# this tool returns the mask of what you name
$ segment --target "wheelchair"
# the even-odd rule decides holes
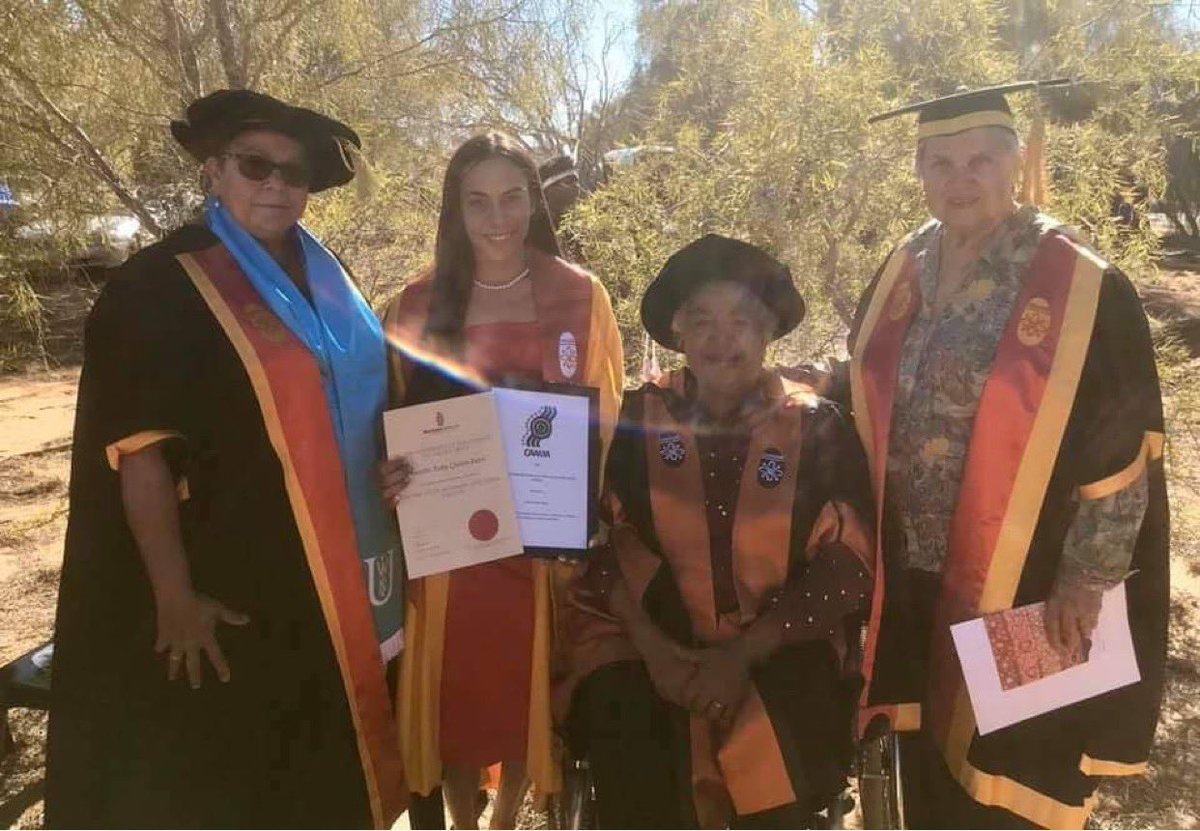
[[[596,801],[593,783],[587,760],[575,757],[568,753],[563,761],[562,791],[552,799],[550,807],[550,827],[557,829],[592,829],[597,827],[596,814]]]
[[[890,731],[875,737],[866,738],[859,744],[856,762],[857,781],[862,817],[862,828],[867,829],[904,829],[904,809],[900,773],[901,758],[898,736]]]
[[[550,827],[557,829],[596,829],[596,801],[595,792],[587,760],[574,757],[568,754],[563,763],[563,790],[552,799],[550,806]],[[828,829],[840,829],[844,827],[844,817],[854,808],[854,799],[848,794],[844,793],[837,796],[827,807],[825,813]],[[872,825],[867,819],[866,806],[864,802],[864,828],[900,828],[897,812],[891,824]],[[865,747],[859,761],[859,781],[860,799],[863,789],[862,758],[868,752]],[[890,779],[890,774],[885,774],[883,779]],[[893,798],[892,805],[897,805]]]

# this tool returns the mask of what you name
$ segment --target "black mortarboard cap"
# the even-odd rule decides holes
[[[912,113],[918,113],[918,139],[949,135],[984,126],[996,126],[1015,131],[1015,124],[1005,96],[1012,93],[1070,84],[1070,79],[1061,78],[1041,81],[1025,81],[960,92],[912,104],[871,117],[868,124]]]

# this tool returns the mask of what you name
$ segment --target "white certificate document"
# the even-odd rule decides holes
[[[591,486],[592,399],[585,395],[497,388],[491,392],[495,399],[505,446],[510,483],[522,540],[526,549],[535,554],[540,550],[586,550],[589,536],[593,495]]]
[[[492,393],[482,393],[387,411],[383,418],[388,458],[408,457],[414,472],[396,508],[408,577],[422,577],[520,554],[523,548],[508,478],[505,451]]]
[[[1093,633],[1087,654],[1066,658],[1051,647],[1044,633],[1043,603],[1029,605],[952,625],[951,631],[981,736],[1024,720],[1140,681],[1129,625],[1124,584],[1118,585],[1104,594],[1097,627]]]

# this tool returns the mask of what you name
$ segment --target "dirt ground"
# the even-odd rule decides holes
[[[70,441],[73,425],[77,370],[0,378],[0,664],[6,663],[51,637],[66,515]],[[14,708],[9,717],[17,749],[0,763],[0,827],[41,827],[42,772],[45,714]]]
[[[50,638],[66,518],[66,498],[77,370],[0,376],[0,665]],[[1200,828],[1200,627],[1200,490],[1195,473],[1200,470],[1200,424],[1175,421],[1168,449],[1168,462],[1179,475],[1173,476],[1172,629],[1167,692],[1149,776],[1105,785],[1092,825],[1098,828]],[[44,713],[13,709],[9,716],[17,748],[0,763],[0,827],[36,828],[42,825]],[[541,820],[526,813],[524,822]]]

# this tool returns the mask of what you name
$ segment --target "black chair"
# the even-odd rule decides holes
[[[28,652],[0,668],[0,758],[8,754],[14,746],[8,723],[8,708],[15,707],[44,710],[49,708],[51,676],[51,664],[54,646],[52,640]]]

